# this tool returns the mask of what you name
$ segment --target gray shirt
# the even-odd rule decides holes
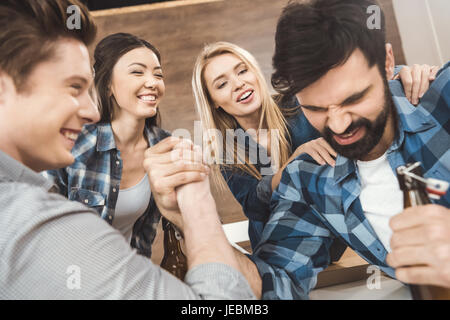
[[[149,259],[139,255],[133,250],[120,233],[82,204],[70,201],[55,193],[51,193],[52,184],[42,176],[0,151],[0,299],[248,299],[255,297],[242,274],[228,265],[217,263],[211,263],[200,265],[188,271],[184,283],[152,263]]]

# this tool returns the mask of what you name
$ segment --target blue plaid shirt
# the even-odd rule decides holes
[[[122,172],[122,161],[120,153],[116,146],[112,129],[110,123],[100,123],[85,126],[80,134],[72,151],[75,161],[72,165],[64,169],[47,171],[43,175],[52,180],[59,189],[59,193],[71,200],[80,202],[96,210],[101,218],[112,224],[114,219],[115,209],[118,196]],[[155,237],[157,228],[160,218],[160,214],[152,195],[146,211],[135,223],[132,231],[131,246],[137,249],[138,253],[147,257],[151,257],[151,246]],[[155,126],[149,127],[145,126],[145,131],[150,147],[171,134]]]
[[[318,273],[326,268],[330,263],[330,248],[334,245],[345,247],[350,247],[371,264],[378,266],[391,277],[395,277],[395,271],[385,263],[387,252],[363,212],[359,198],[361,186],[355,162],[338,155],[335,167],[317,165],[308,155],[301,155],[289,165],[284,172],[280,185],[273,194],[271,202],[272,214],[264,229],[261,242],[257,246],[251,259],[256,263],[262,279],[263,299],[306,299],[311,289],[315,287]],[[418,108],[411,105],[406,98],[399,81],[390,81],[389,85],[392,93],[398,116],[398,125],[396,138],[387,151],[387,157],[393,172],[398,166],[412,162],[421,161],[425,177],[450,181],[450,69],[447,63],[422,99]],[[450,191],[436,203],[449,207],[450,201]]]

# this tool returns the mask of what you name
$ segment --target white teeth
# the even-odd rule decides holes
[[[68,131],[64,131],[63,134],[65,137],[71,140],[75,140],[73,141],[77,140],[78,136],[79,135]]]
[[[349,137],[353,136],[354,133],[350,133],[350,134],[343,135],[342,137],[346,138]]]
[[[155,101],[156,99],[157,98],[153,95],[148,95],[144,96],[140,96],[140,99],[144,101]]]
[[[242,97],[238,100],[241,101],[245,99],[251,95],[253,91],[249,91],[247,92],[242,96],[240,96]]]

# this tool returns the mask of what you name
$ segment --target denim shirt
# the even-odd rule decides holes
[[[249,236],[252,248],[258,243],[264,224],[268,220],[270,213],[270,201],[272,194],[272,188],[271,184],[273,175],[266,175],[260,180],[240,170],[234,170],[227,167],[222,167],[221,172],[231,191],[237,201],[241,204],[244,214],[249,218]],[[311,140],[319,138],[320,134],[308,121],[299,107],[294,115],[286,118],[291,141],[291,153],[301,145]],[[282,100],[279,108],[291,108],[300,106],[295,96]],[[258,162],[254,166],[260,173],[262,168],[266,168],[270,167],[270,162],[266,161],[262,162],[258,156]],[[265,149],[255,142],[250,143],[251,136],[246,135],[246,150],[248,151],[249,145],[255,145],[259,149]],[[267,154],[263,150],[261,154]]]
[[[121,181],[123,165],[120,152],[116,146],[112,129],[110,123],[100,123],[85,126],[80,134],[72,151],[75,160],[73,164],[63,169],[46,171],[42,174],[52,180],[59,189],[59,193],[71,200],[80,202],[95,210],[99,216],[111,225],[114,221],[115,211]],[[134,224],[131,239],[131,246],[137,249],[138,253],[147,257],[151,257],[151,246],[155,237],[157,228],[160,218],[160,214],[152,195],[147,208]],[[145,131],[150,147],[171,134],[155,126],[146,126]]]

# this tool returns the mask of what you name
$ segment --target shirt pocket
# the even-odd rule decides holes
[[[99,209],[98,207],[102,207],[105,205],[106,201],[106,196],[102,193],[90,190],[78,188],[72,188],[69,194],[69,200],[76,201],[84,204],[89,207],[96,207],[95,209]]]

